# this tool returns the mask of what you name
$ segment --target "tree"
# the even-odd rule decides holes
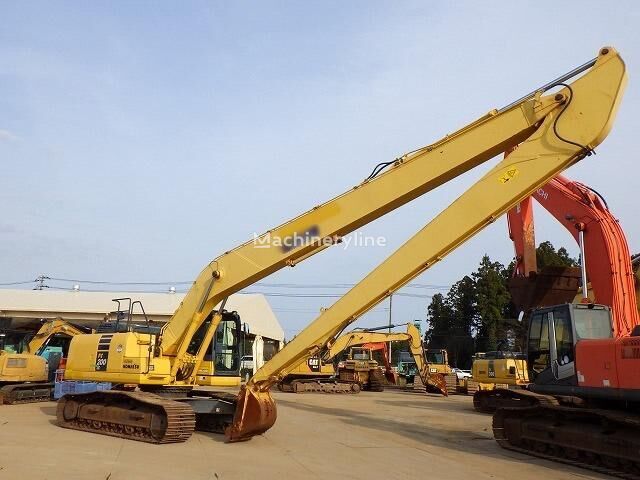
[[[451,307],[453,314],[452,329],[457,336],[471,336],[476,322],[477,312],[477,299],[476,286],[474,280],[468,276],[464,276],[461,280],[455,283],[447,295],[447,301]]]
[[[560,247],[557,251],[550,241],[546,241],[541,243],[536,249],[536,254],[538,269],[541,269],[548,266],[558,266],[575,267],[579,266],[579,261],[571,257],[568,252],[564,247]]]
[[[427,317],[428,327],[425,333],[425,344],[432,348],[446,348],[447,339],[451,331],[451,320],[453,316],[451,308],[447,303],[443,295],[438,293],[433,296],[430,304],[427,309]]]
[[[489,256],[485,254],[482,259],[478,268],[472,275],[475,283],[478,316],[477,323],[476,349],[480,351],[496,350],[498,341],[506,337],[506,330],[504,320],[504,314],[508,307],[510,300],[504,266],[500,263],[491,261]]]
[[[520,324],[514,320],[518,314],[509,294],[509,283],[514,267],[514,261],[507,268],[499,262],[493,262],[486,253],[482,258],[476,271],[470,276],[466,275],[452,286],[446,296],[439,294],[434,295],[427,309],[428,328],[425,334],[425,344],[430,348],[447,348],[451,365],[467,369],[471,364],[471,357],[477,351],[495,350],[501,340],[508,340],[511,347],[523,344],[526,333],[526,322]],[[544,241],[536,250],[539,269],[548,266],[566,266],[573,267],[579,265],[578,260],[571,257],[563,246],[557,250],[549,241]]]

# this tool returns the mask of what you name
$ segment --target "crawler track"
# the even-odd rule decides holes
[[[493,416],[493,431],[496,441],[503,448],[580,467],[630,480],[640,480],[640,458],[637,453],[640,449],[640,417],[623,412],[559,406],[539,405],[519,408],[499,408]]]
[[[59,400],[57,408],[57,422],[62,427],[151,443],[172,443],[186,441],[194,431],[196,419],[193,409],[188,405],[145,392],[101,391],[85,394],[67,394]]]
[[[384,375],[381,370],[376,368],[369,371],[369,381],[367,385],[365,385],[365,390],[376,392],[380,392],[384,391],[384,386],[386,382]]]
[[[0,389],[0,404],[11,404],[28,403],[50,401],[54,387],[54,383],[22,383],[24,384],[7,385],[1,388]]]
[[[515,408],[535,406],[540,404],[551,406],[558,405],[557,401],[554,397],[538,394],[522,389],[505,389],[500,388],[491,390],[477,390],[473,396],[473,404],[476,411],[484,413],[493,413],[499,408]]]
[[[296,379],[286,383],[282,382],[277,386],[281,391],[293,393],[318,393],[341,394],[356,394],[360,392],[361,388],[357,382],[344,381],[337,379],[316,378],[314,379]]]

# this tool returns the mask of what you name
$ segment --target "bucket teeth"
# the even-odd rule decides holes
[[[256,389],[249,389],[245,386],[243,386],[238,396],[237,406],[232,425],[225,430],[226,437],[229,442],[246,441],[256,435],[262,434],[272,427],[275,422],[277,416],[276,405],[269,391],[260,391]]]

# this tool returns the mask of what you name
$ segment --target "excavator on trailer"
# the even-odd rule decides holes
[[[44,323],[35,335],[26,343],[28,336],[26,332],[10,331],[0,332],[0,386],[0,403],[8,404],[44,401],[50,400],[54,385],[52,377],[59,365],[60,361],[67,353],[70,340],[73,336],[90,333],[91,329],[77,326],[57,318]]]
[[[610,131],[626,80],[624,61],[613,48],[605,47],[590,61],[503,108],[493,111],[441,140],[389,162],[380,163],[364,181],[343,194],[258,237],[216,258],[201,272],[179,308],[158,335],[143,330],[105,335],[86,335],[73,338],[66,374],[69,379],[135,383],[142,387],[140,392],[109,391],[65,395],[58,403],[57,416],[60,426],[156,443],[185,441],[196,427],[219,432],[224,427],[228,441],[246,440],[269,429],[276,421],[276,407],[269,390],[301,363],[319,352],[353,321],[402,285],[425,270],[563,170],[591,154]],[[508,159],[502,160],[466,193],[286,345],[250,379],[237,396],[215,392],[203,392],[194,388],[194,376],[224,311],[226,297],[286,266],[292,266],[340,241],[343,236],[485,162],[516,145],[521,145]],[[202,341],[191,354],[188,350],[195,333],[208,318],[212,318]],[[137,368],[123,368],[124,359],[134,364]],[[173,392],[174,400],[161,396]]]

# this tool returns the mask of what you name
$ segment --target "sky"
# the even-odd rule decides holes
[[[604,44],[617,47],[627,63],[629,82],[613,131],[593,155],[565,173],[602,193],[625,230],[632,252],[640,251],[640,229],[636,221],[637,133],[640,102],[640,4],[633,1],[604,4],[590,1],[470,2],[283,1],[245,2],[199,1],[1,2],[0,7],[0,160],[2,167],[0,194],[0,283],[30,281],[40,274],[73,282],[47,281],[50,287],[123,290],[122,286],[90,284],[86,280],[116,282],[157,282],[161,285],[126,287],[165,290],[181,281],[190,281],[216,256],[361,182],[377,164],[439,139],[491,110],[505,105],[592,58]],[[472,184],[494,161],[458,178],[359,230],[362,235],[385,236],[386,246],[330,249],[293,268],[277,272],[246,291],[265,292],[288,337],[292,337],[350,285],[358,281]],[[430,298],[476,268],[483,254],[507,264],[514,253],[502,218],[418,278],[393,299],[391,318],[395,324],[424,318]],[[549,240],[578,256],[574,240],[539,209],[535,210],[537,241]],[[390,319],[387,301],[358,321],[359,326],[383,325]]]

